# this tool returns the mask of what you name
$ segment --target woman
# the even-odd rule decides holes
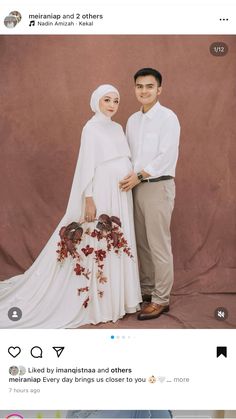
[[[80,151],[66,213],[44,249],[31,267],[22,275],[14,277],[0,284],[0,328],[73,328],[92,323],[116,321],[127,313],[132,313],[139,309],[141,299],[135,245],[131,193],[120,192],[119,181],[131,171],[130,154],[126,139],[121,126],[111,120],[118,108],[120,96],[116,88],[110,85],[102,85],[93,92],[90,104],[95,115],[87,122],[82,132]],[[72,228],[69,232],[63,227],[80,219],[82,225],[76,229],[80,234],[77,247],[70,239],[76,230]],[[20,320],[14,322],[8,318],[8,310],[16,305],[23,312]],[[96,230],[97,220],[103,213],[105,217],[105,227],[102,219],[100,223],[100,230]],[[122,237],[124,245],[119,250],[117,237]],[[108,238],[113,236],[113,242]],[[65,242],[68,247],[65,251]],[[79,252],[80,256],[74,256]]]

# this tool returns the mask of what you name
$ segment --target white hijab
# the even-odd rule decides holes
[[[108,93],[115,92],[120,97],[118,90],[112,85],[106,84],[100,86],[92,93],[90,103],[91,108],[95,114],[86,124],[82,131],[79,155],[73,181],[66,213],[66,218],[68,222],[79,220],[81,214],[84,197],[84,191],[94,176],[96,167],[106,161],[121,157],[130,156],[130,152],[127,141],[122,127],[117,123],[112,121],[111,118],[102,113],[99,108],[99,100]]]
[[[102,97],[109,93],[114,92],[118,95],[119,99],[120,97],[119,92],[114,86],[107,84],[103,84],[105,85],[101,85],[92,93],[90,102],[90,106],[93,112],[96,113],[102,113],[100,110],[99,106],[99,102]]]

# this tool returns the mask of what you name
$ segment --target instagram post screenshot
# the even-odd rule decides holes
[[[178,4],[173,1],[113,1],[55,4],[45,1],[32,3],[11,1],[3,3],[0,10],[0,69],[1,190],[0,313],[0,418],[236,418],[235,386],[236,270],[235,243],[236,183],[235,179],[236,135],[235,111],[236,107],[235,73],[236,69],[235,17],[232,0],[215,5],[211,0]]]

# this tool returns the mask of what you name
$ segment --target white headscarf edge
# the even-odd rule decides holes
[[[105,85],[101,85],[92,93],[90,101],[90,106],[93,112],[101,112],[99,108],[99,101],[102,97],[108,93],[113,92],[117,93],[118,97],[120,97],[119,91],[112,85],[108,84],[103,84]]]

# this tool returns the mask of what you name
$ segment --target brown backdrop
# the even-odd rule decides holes
[[[235,85],[236,63],[236,37],[230,36],[0,36],[1,75],[0,79],[1,187],[1,239],[0,278],[4,279],[22,272],[30,266],[50,236],[65,210],[79,148],[81,129],[91,114],[89,103],[90,94],[99,84],[110,83],[119,87],[122,100],[116,120],[124,126],[129,115],[139,108],[133,92],[133,73],[141,67],[152,66],[160,70],[164,79],[161,103],[175,111],[179,117],[182,129],[180,153],[176,176],[177,194],[172,226],[173,246],[176,278],[172,298],[172,305],[177,314],[159,319],[159,327],[164,327],[167,318],[169,327],[200,327],[204,326],[229,327],[236,323],[235,302],[236,283],[235,278],[235,194],[236,188],[235,159],[236,143],[235,138],[236,96]],[[212,56],[209,51],[210,44],[217,41],[227,42],[229,53],[223,57]],[[229,320],[223,323],[214,320],[214,306],[226,306],[230,313]],[[124,320],[122,327],[127,327]]]

